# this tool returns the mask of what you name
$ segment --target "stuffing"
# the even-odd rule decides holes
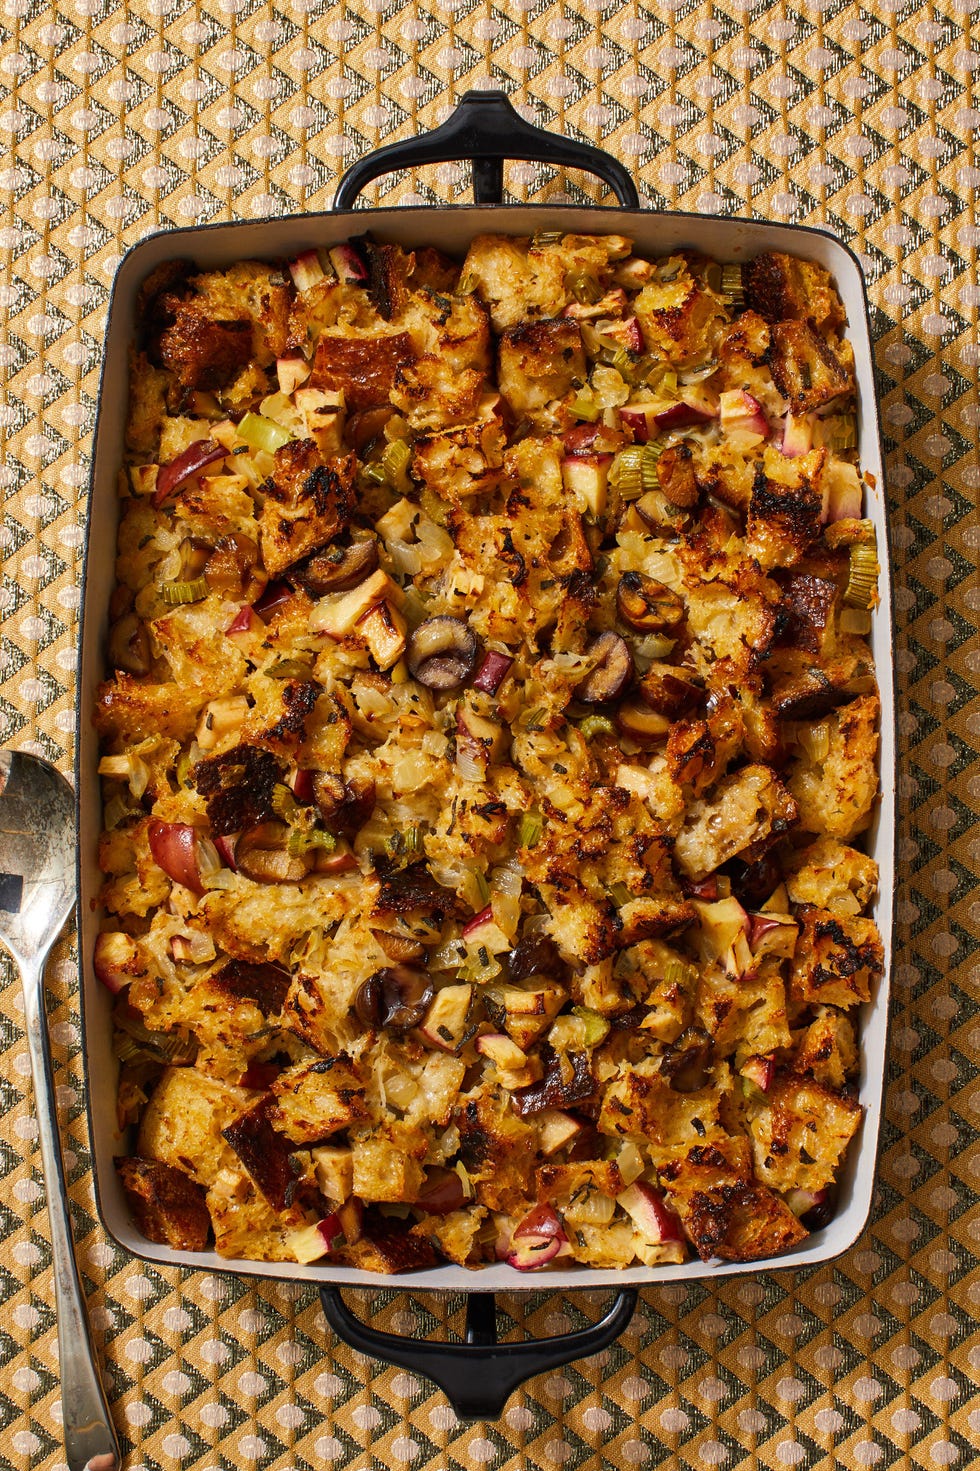
[[[788,320],[808,322],[817,332],[838,332],[845,323],[844,311],[833,281],[828,271],[817,263],[805,261],[781,252],[762,252],[748,263],[743,272],[744,289],[749,307],[770,325]],[[738,320],[743,321],[750,313],[746,313]]]
[[[753,861],[797,823],[797,803],[772,769],[755,763],[721,780],[709,798],[703,798],[691,804],[689,819],[677,837],[675,851],[681,870],[696,883],[739,854],[747,861]]]
[[[116,1168],[139,1231],[148,1239],[179,1250],[202,1251],[207,1243],[211,1227],[204,1188],[179,1169],[160,1161],[130,1157],[115,1160]]]
[[[624,235],[478,235],[463,260],[361,236],[288,262],[166,263],[144,285],[119,481],[121,507],[104,674],[93,703],[105,819],[96,972],[114,990],[121,1178],[137,1227],[151,1240],[191,1252],[389,1273],[521,1261],[519,1223],[537,1217],[563,1233],[556,1267],[653,1268],[689,1257],[770,1264],[820,1226],[799,1200],[828,1193],[862,1113],[850,1096],[862,1062],[858,1012],[883,975],[885,949],[872,917],[878,871],[858,845],[875,804],[878,702],[869,642],[875,556],[854,443],[855,370],[838,291],[823,268],[776,252],[724,267],[691,250],[648,259]]]
[[[765,1096],[765,1102],[758,1105],[749,1123],[756,1174],[767,1184],[778,1191],[802,1190],[819,1191],[833,1181],[842,1153],[860,1125],[863,1112],[857,1103],[832,1089],[803,1078],[793,1077],[777,1081]]]
[[[883,945],[874,920],[861,916],[846,916],[804,905],[799,911],[801,926],[791,974],[791,981],[794,997],[804,1003],[824,1003],[846,1008],[869,1000],[872,988],[883,972]]]
[[[827,733],[825,739],[791,759],[786,774],[786,784],[798,806],[800,828],[815,834],[822,833],[845,842],[851,841],[869,826],[878,789],[876,765],[880,704],[876,695],[863,695],[820,722],[817,728]]]

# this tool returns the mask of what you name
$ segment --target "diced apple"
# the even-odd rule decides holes
[[[303,252],[289,263],[290,274],[298,291],[304,292],[324,279],[325,273],[321,264],[316,250],[311,249]]]
[[[548,1109],[537,1115],[536,1119],[538,1130],[540,1152],[546,1156],[550,1156],[573,1141],[582,1132],[583,1124],[572,1115],[562,1110]]]
[[[607,506],[609,470],[614,457],[610,454],[587,455],[577,454],[564,458],[561,465],[564,488],[573,499],[578,510],[587,512],[597,519],[603,515]]]
[[[597,324],[597,329],[604,337],[613,339],[629,352],[642,353],[645,345],[642,331],[638,318],[634,315],[615,321],[600,320]]]
[[[699,922],[699,942],[702,959],[709,962],[725,955],[732,947],[737,936],[741,934],[746,941],[750,930],[750,920],[742,905],[733,896],[716,902],[693,901]]]
[[[94,951],[94,968],[97,978],[113,994],[117,994],[137,976],[145,973],[137,943],[130,935],[120,931],[104,931],[97,936]]]
[[[624,289],[618,286],[606,292],[600,299],[593,303],[585,303],[573,302],[564,308],[562,315],[577,320],[595,320],[624,312],[629,304]],[[641,346],[638,350],[642,351],[642,336]]]
[[[400,614],[385,600],[370,609],[356,624],[355,632],[364,638],[371,655],[380,670],[384,672],[391,668],[404,653],[406,646],[407,624]]]
[[[203,709],[194,737],[203,751],[209,751],[237,732],[248,715],[250,708],[247,695],[223,696],[209,702]]]
[[[465,704],[461,704],[457,710],[456,729],[457,763],[467,777],[474,767],[478,767],[482,777],[489,766],[499,762],[509,739],[507,730],[501,723],[484,717]]]
[[[160,466],[149,464],[148,465],[136,466],[131,467],[129,472],[132,491],[137,496],[150,496],[155,494],[157,487],[157,482]]]
[[[312,1149],[311,1154],[315,1168],[317,1183],[323,1195],[329,1200],[340,1204],[350,1196],[353,1183],[353,1158],[351,1149],[338,1146],[321,1146]]]
[[[239,611],[226,631],[225,636],[233,642],[245,653],[257,635],[265,638],[266,626],[251,606],[245,604]]]
[[[763,1094],[767,1094],[772,1085],[775,1076],[776,1066],[774,1057],[770,1055],[755,1055],[748,1058],[739,1069],[740,1076]]]
[[[558,982],[540,978],[534,987],[525,988],[506,984],[493,987],[493,997],[502,1009],[502,1025],[507,1034],[525,1051],[547,1030],[567,998],[566,990]]]
[[[657,1245],[683,1241],[683,1233],[679,1218],[668,1206],[662,1193],[642,1181],[636,1181],[617,1197],[617,1202],[631,1218],[639,1234],[650,1244]]]
[[[176,933],[170,939],[170,949],[172,958],[179,963],[203,964],[214,960],[216,953],[214,942],[208,933],[197,930],[192,930],[186,934]],[[215,847],[218,848],[219,840],[215,840]]]
[[[786,1195],[786,1202],[795,1217],[801,1219],[813,1211],[824,1211],[825,1207],[830,1199],[830,1190],[789,1190]]]
[[[348,284],[364,285],[368,283],[370,274],[366,261],[358,248],[348,242],[328,250],[329,258],[339,280]]]
[[[316,443],[321,452],[327,456],[339,456],[343,451],[342,441],[345,417],[345,401],[343,392],[300,387],[295,394],[295,404],[302,416],[307,433]]]
[[[820,480],[823,497],[823,505],[821,519],[825,524],[847,519],[860,519],[862,515],[863,497],[861,482],[856,467],[848,462],[830,458],[825,465]]]
[[[781,958],[791,958],[795,951],[799,928],[794,918],[788,914],[768,913],[758,913],[750,915],[751,925],[750,942],[753,953],[758,958],[764,955],[772,955]]]
[[[564,1242],[560,1237],[525,1236],[519,1240],[515,1239],[505,1257],[507,1264],[519,1271],[534,1271],[552,1262],[560,1253]]]
[[[512,948],[511,941],[494,919],[492,906],[487,906],[468,921],[463,930],[462,937],[466,945],[471,951],[483,947],[489,954],[496,955],[503,954]]]
[[[731,946],[721,959],[726,973],[736,979],[754,976],[758,969],[758,959],[753,953],[747,934],[740,931],[736,934]]]
[[[782,454],[787,457],[798,457],[808,453],[813,446],[813,419],[811,415],[795,415],[787,412],[784,424],[781,448]]]
[[[339,1220],[334,1213],[313,1225],[288,1232],[286,1236],[286,1243],[294,1258],[301,1264],[308,1264],[320,1259],[331,1251],[337,1238],[343,1234]]]
[[[718,417],[719,412],[713,401],[706,392],[695,385],[684,389],[680,401],[657,413],[654,418],[656,429],[660,431],[685,427],[711,422]]]
[[[472,996],[473,987],[468,983],[444,987],[436,994],[419,1028],[420,1035],[431,1045],[445,1051],[455,1052],[461,1044],[466,1031]]]
[[[321,599],[311,614],[310,625],[315,631],[324,632],[338,641],[353,632],[359,620],[381,601],[401,602],[401,593],[382,568],[378,568],[359,585],[348,591],[329,593]]]
[[[277,359],[277,378],[280,390],[285,395],[292,395],[306,381],[310,373],[310,366],[302,356],[296,355]]]
[[[513,1070],[525,1068],[528,1061],[526,1054],[509,1036],[501,1033],[480,1035],[476,1040],[476,1051],[489,1059],[496,1067]]]
[[[726,390],[721,393],[719,402],[720,420],[722,432],[727,435],[737,431],[758,435],[766,439],[770,431],[770,427],[762,406],[756,398],[744,390]]]

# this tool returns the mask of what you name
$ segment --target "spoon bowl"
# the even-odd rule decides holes
[[[44,992],[44,966],[51,948],[75,904],[75,796],[69,783],[49,762],[22,752],[0,751],[0,939],[18,966],[21,980],[52,1245],[66,1459],[70,1471],[118,1471],[121,1461],[119,1446],[96,1365],[74,1250],[58,1126]]]

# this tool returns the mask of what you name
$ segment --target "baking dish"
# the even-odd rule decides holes
[[[89,966],[97,923],[93,904],[102,880],[95,861],[101,821],[97,745],[90,718],[99,677],[113,575],[117,507],[116,486],[136,298],[141,283],[156,266],[179,255],[209,268],[252,257],[294,256],[314,246],[333,246],[359,231],[365,216],[351,212],[358,193],[370,179],[392,170],[447,159],[474,158],[475,207],[376,209],[369,219],[376,235],[407,246],[438,242],[443,249],[461,255],[473,236],[493,229],[521,235],[547,229],[630,234],[646,254],[663,255],[685,244],[723,261],[740,261],[764,250],[782,250],[817,261],[833,274],[847,314],[859,388],[859,462],[871,478],[866,514],[876,525],[884,585],[888,586],[887,531],[867,308],[860,265],[845,247],[822,231],[684,214],[653,214],[639,210],[634,184],[621,164],[589,146],[549,135],[524,123],[501,94],[471,92],[445,126],[420,139],[393,145],[355,164],[341,183],[334,212],[314,216],[194,228],[152,237],[133,248],[119,269],[110,309],[93,467],[79,688],[79,869],[85,1046],[96,1193],[102,1220],[113,1238],[136,1255],[155,1262],[281,1278],[282,1263],[232,1262],[208,1253],[177,1252],[148,1242],[135,1230],[111,1161],[123,1149],[115,1121],[115,1063],[111,1051],[110,1000]],[[572,1269],[519,1278],[505,1265],[484,1267],[477,1274],[452,1266],[399,1277],[398,1286],[470,1293],[466,1345],[443,1346],[398,1340],[365,1327],[346,1309],[340,1287],[392,1285],[391,1278],[327,1264],[289,1267],[290,1277],[320,1286],[328,1319],[339,1334],[362,1351],[416,1368],[440,1382],[461,1414],[486,1417],[499,1412],[508,1393],[526,1377],[606,1346],[625,1327],[641,1285],[820,1263],[848,1249],[863,1227],[870,1205],[884,1074],[887,986],[883,984],[862,1017],[862,1072],[858,1097],[866,1112],[862,1130],[844,1165],[837,1216],[789,1256],[762,1262],[708,1266],[700,1262],[621,1271]],[[593,1328],[540,1343],[494,1345],[494,1290],[617,1288],[620,1293],[610,1311]],[[881,685],[881,799],[869,842],[882,876],[875,918],[889,954],[893,876],[894,725],[889,608],[886,601],[876,615],[872,645]],[[500,205],[503,158],[520,158],[589,169],[604,179],[619,197],[620,208]]]

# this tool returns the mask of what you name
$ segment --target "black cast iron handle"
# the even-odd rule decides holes
[[[623,165],[600,148],[548,132],[523,120],[502,91],[467,91],[447,121],[429,133],[383,146],[354,163],[342,176],[334,200],[334,209],[350,209],[365,186],[383,174],[420,165],[469,159],[473,161],[473,191],[476,204],[501,204],[503,189],[503,162],[508,159],[539,162],[580,169],[596,175],[609,185],[623,208],[639,209],[639,199],[635,183]]]
[[[490,1292],[474,1292],[467,1296],[465,1342],[434,1342],[407,1338],[369,1327],[348,1308],[337,1286],[325,1286],[320,1293],[326,1319],[337,1336],[353,1348],[369,1356],[423,1375],[440,1386],[460,1419],[493,1420],[499,1418],[510,1395],[529,1378],[607,1348],[626,1328],[636,1307],[637,1289],[621,1289],[608,1313],[589,1327],[546,1339],[506,1344],[497,1343],[495,1297]]]

